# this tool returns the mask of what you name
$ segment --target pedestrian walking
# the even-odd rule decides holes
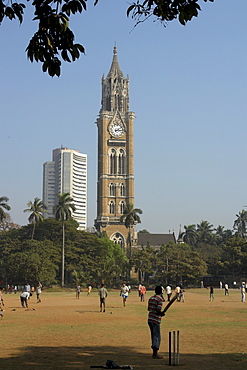
[[[124,282],[121,287],[120,293],[120,297],[121,295],[123,300],[123,304],[124,308],[126,306],[126,302],[128,297],[129,289]]]
[[[146,290],[146,286],[145,288],[144,284],[142,284],[140,290],[140,299],[143,303],[145,299]]]

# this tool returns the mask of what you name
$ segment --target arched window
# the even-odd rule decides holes
[[[116,174],[117,172],[117,167],[116,169],[117,165],[116,156],[116,151],[115,149],[111,149],[110,153],[109,164],[110,174]]]
[[[126,194],[125,189],[125,185],[126,184],[122,183],[120,185],[120,196],[125,196]]]
[[[117,232],[117,234],[116,232],[113,236],[112,235],[110,239],[116,244],[118,244],[124,249],[125,244],[124,239],[124,238],[121,234]]]
[[[110,201],[109,206],[109,213],[111,214],[115,214],[115,203],[112,201]]]
[[[110,183],[109,186],[109,196],[115,196],[116,194],[116,188],[114,183]]]
[[[123,214],[124,212],[125,206],[125,202],[123,201],[121,201],[119,205],[119,210],[120,214]]]
[[[121,174],[125,174],[125,151],[122,149],[119,150],[118,161],[118,173]]]

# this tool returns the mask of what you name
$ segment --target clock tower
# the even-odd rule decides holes
[[[119,66],[116,47],[114,47],[112,64],[108,75],[102,77],[102,93],[101,108],[96,122],[98,129],[98,169],[97,192],[97,218],[95,221],[96,230],[101,232],[105,231],[110,239],[116,243],[121,245],[125,251],[128,237],[128,231],[123,223],[120,223],[120,218],[123,214],[124,209],[127,204],[134,203],[134,120],[135,116],[134,113],[129,111],[129,77],[125,78]]]

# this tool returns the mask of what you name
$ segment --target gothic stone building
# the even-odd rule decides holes
[[[129,77],[125,78],[119,66],[116,47],[114,47],[113,58],[110,70],[107,76],[102,76],[102,95],[101,108],[96,122],[98,129],[98,170],[97,193],[97,217],[95,221],[95,226],[97,231],[101,232],[105,231],[110,239],[119,244],[126,250],[126,246],[128,235],[128,231],[124,225],[120,220],[126,205],[130,203],[134,204],[134,120],[135,116],[134,113],[129,111]]]

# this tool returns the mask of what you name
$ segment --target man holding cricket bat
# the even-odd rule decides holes
[[[163,357],[159,355],[158,354],[159,349],[161,340],[160,329],[161,317],[165,315],[165,314],[162,310],[162,305],[163,301],[162,294],[162,287],[160,286],[156,286],[155,289],[155,295],[149,298],[148,305],[148,312],[149,310],[148,319],[148,324],[150,329],[151,335],[151,339],[152,343],[151,347],[153,351],[153,356],[152,354],[153,359],[162,359]]]

